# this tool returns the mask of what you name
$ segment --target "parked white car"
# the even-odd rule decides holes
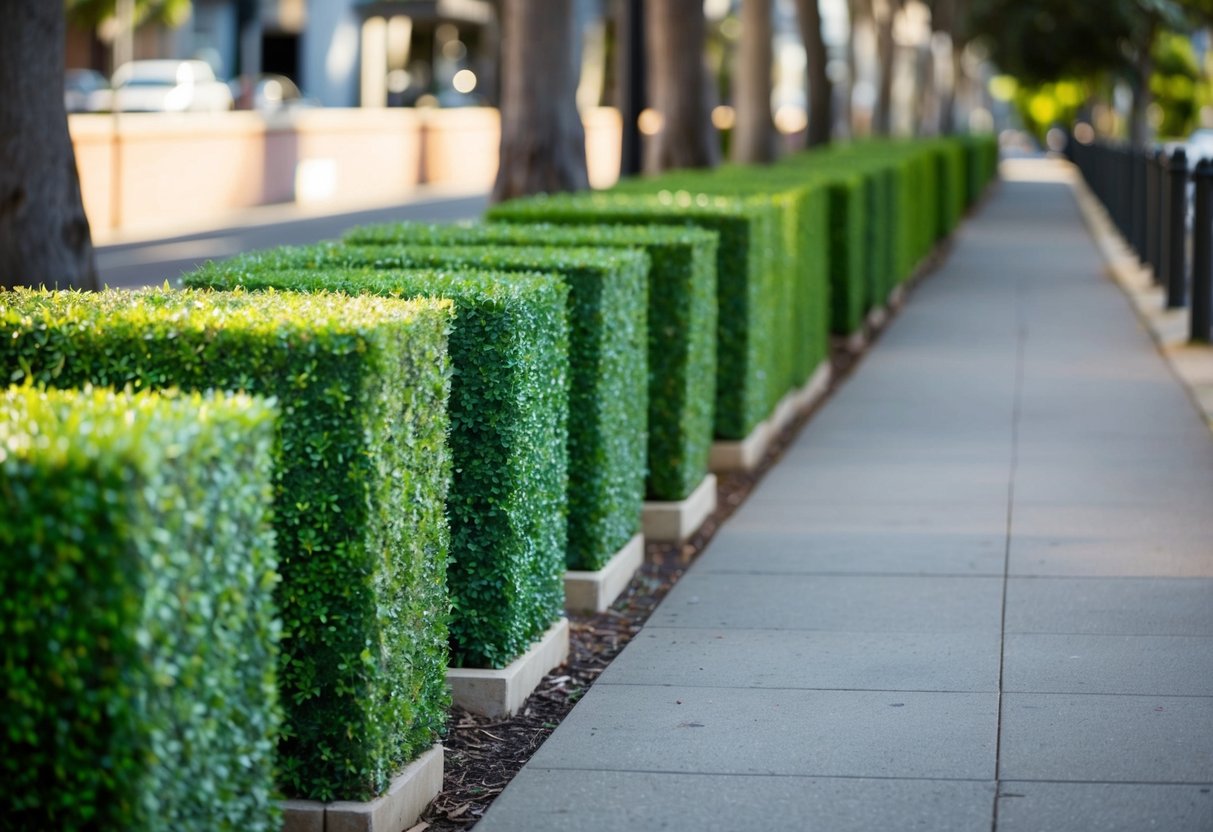
[[[217,112],[233,109],[233,98],[227,85],[217,80],[209,64],[199,60],[140,60],[125,64],[116,70],[112,80],[114,109],[123,112]]]

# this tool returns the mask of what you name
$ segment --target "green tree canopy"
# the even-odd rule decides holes
[[[135,0],[135,20],[137,24],[150,23],[161,23],[171,26],[179,25],[186,20],[191,8],[191,0]],[[65,0],[68,21],[74,25],[89,29],[97,28],[102,22],[116,15],[116,0]]]

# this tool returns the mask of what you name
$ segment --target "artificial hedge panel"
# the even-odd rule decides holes
[[[698,227],[718,232],[720,239],[717,255],[717,299],[718,305],[715,434],[720,439],[743,439],[771,413],[772,389],[783,381],[776,377],[778,339],[776,310],[778,253],[775,248],[780,228],[778,210],[768,199],[694,196],[686,192],[664,193],[654,196],[610,194],[545,195],[514,200],[494,206],[488,213],[489,219],[513,222],[610,225],[661,224]]]
[[[274,538],[270,523],[274,405],[244,396],[128,394],[89,389],[82,392],[41,391],[29,386],[0,392],[0,488],[6,511],[0,526],[0,667],[5,702],[0,744],[0,773],[6,784],[6,829],[267,830],[281,828],[273,803],[273,737],[279,721],[275,681],[278,630],[271,595],[276,578]]]
[[[568,373],[567,288],[557,275],[454,271],[398,271],[371,269],[295,270],[210,268],[186,278],[188,283],[259,290],[278,289],[305,292],[340,291],[351,295],[426,296],[450,299],[456,311],[449,344],[453,373],[450,396],[450,444],[454,476],[446,504],[452,537],[448,582],[453,610],[450,626],[451,663],[471,667],[501,667],[520,655],[560,617],[563,609],[563,580],[566,534]]]
[[[442,582],[448,543],[442,505],[449,476],[445,402],[450,383],[445,335],[452,315],[449,303],[319,295],[171,292],[158,290],[138,293],[13,292],[0,301],[0,366],[13,377],[64,388],[90,383],[133,387],[239,390],[276,397],[281,409],[276,442],[274,517],[282,580],[275,595],[284,626],[278,685],[286,716],[278,746],[279,785],[288,795],[319,799],[369,797],[384,788],[395,771],[431,744],[445,721],[445,617],[449,602]]]
[[[392,270],[427,268],[465,269],[476,266],[493,271],[558,274],[567,285],[569,331],[568,534],[566,565],[569,569],[598,571],[638,531],[645,482],[648,355],[646,324],[649,259],[644,252],[630,249],[544,248],[517,246],[344,246],[331,244],[260,252],[211,266],[186,281],[201,285],[217,281],[207,273],[300,269],[328,270],[371,267]]]
[[[650,259],[648,313],[648,470],[646,492],[651,499],[675,501],[687,497],[705,479],[713,430],[716,375],[717,278],[715,265],[719,236],[714,232],[696,228],[644,225],[566,225],[511,223],[471,225],[431,225],[416,223],[397,223],[357,228],[346,236],[347,243],[361,245],[435,245],[586,246],[645,250]]]

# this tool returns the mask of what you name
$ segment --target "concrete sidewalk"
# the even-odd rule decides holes
[[[1213,436],[1103,269],[1070,191],[1043,162],[1037,181],[1005,181],[980,215],[965,225],[947,262],[918,290],[847,384],[832,398],[618,658],[489,810],[477,832],[553,830],[1074,830],[1213,830]]]

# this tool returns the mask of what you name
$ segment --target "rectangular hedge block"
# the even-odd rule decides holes
[[[445,401],[451,384],[446,339],[451,317],[450,303],[323,295],[155,292],[68,293],[19,291],[0,296],[0,366],[15,379],[60,387],[98,385],[243,391],[275,397],[281,410],[275,445],[274,520],[282,579],[275,596],[283,624],[279,687],[286,718],[278,745],[279,786],[291,797],[364,799],[378,793],[404,764],[431,745],[445,721],[446,613],[449,604],[444,584],[448,535],[443,506],[450,468]]]
[[[778,213],[776,237],[771,242],[776,284],[774,318],[777,331],[773,346],[770,394],[772,409],[787,391],[802,387],[828,353],[829,311],[829,206],[824,184],[819,176],[794,176],[768,167],[727,165],[707,171],[681,169],[656,176],[624,180],[613,189],[612,193],[643,194],[677,193],[691,196],[693,202],[721,197],[742,197],[767,200]]]
[[[781,383],[773,371],[778,333],[777,314],[779,213],[771,201],[759,198],[694,197],[686,192],[664,192],[656,196],[617,194],[588,194],[541,196],[510,201],[493,207],[488,213],[489,219],[513,222],[616,225],[659,224],[700,227],[720,234],[717,256],[717,297],[718,307],[715,436],[724,439],[742,439],[771,413],[772,389]]]
[[[0,663],[4,705],[0,742],[0,775],[5,779],[5,829],[276,830],[281,825],[274,809],[274,737],[279,721],[275,674],[278,627],[271,595],[277,577],[271,517],[274,405],[248,396],[127,394],[98,390],[44,392],[25,386],[0,393],[0,488],[6,513],[0,523]]]
[[[357,228],[345,237],[351,245],[586,246],[645,250],[650,258],[648,315],[648,474],[645,494],[653,500],[678,501],[689,495],[706,477],[713,430],[716,376],[717,277],[715,266],[719,235],[699,228],[643,225],[565,225],[514,223],[470,225],[431,225],[416,223],[400,223]]]
[[[517,246],[343,246],[330,244],[259,252],[209,266],[187,280],[195,285],[231,283],[221,275],[289,269],[327,270],[372,267],[380,269],[480,268],[504,272],[546,272],[560,275],[569,291],[568,545],[565,565],[572,570],[597,571],[638,532],[644,494],[648,371],[646,324],[649,258],[644,252],[630,249],[540,248]]]
[[[468,667],[502,667],[521,654],[562,615],[566,536],[568,374],[567,288],[557,275],[456,271],[219,269],[188,276],[186,282],[299,292],[341,291],[350,295],[425,296],[449,299],[456,310],[449,343],[453,374],[450,396],[450,444],[454,476],[446,504],[451,534],[451,561],[447,578],[453,609],[450,630],[452,664]]]

